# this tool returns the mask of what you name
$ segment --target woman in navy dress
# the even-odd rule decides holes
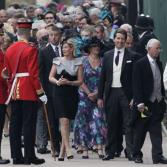
[[[53,63],[51,71],[49,77],[50,83],[51,81],[54,85],[55,83],[55,104],[59,118],[60,122],[62,141],[61,148],[58,161],[63,161],[64,159],[65,154],[66,154],[68,159],[72,159],[73,157],[70,146],[69,141],[70,129],[69,131],[70,125],[70,120],[74,119],[78,108],[78,88],[82,83],[83,78],[82,73],[82,59],[80,58],[75,58],[75,48],[74,43],[72,39],[67,39],[69,40],[64,41],[62,50],[63,52],[63,56],[65,57],[57,57],[53,59]]]

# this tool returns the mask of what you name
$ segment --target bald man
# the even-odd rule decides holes
[[[40,49],[46,46],[48,42],[49,33],[48,32],[45,28],[41,28],[43,29],[38,30],[36,34],[37,42],[38,42],[38,46]]]
[[[162,64],[158,58],[160,56],[160,52],[161,48],[160,43],[157,39],[150,39],[147,44],[147,56],[144,57],[137,61],[134,67],[133,80],[133,91],[134,103],[136,110],[137,114],[137,118],[134,126],[135,130],[134,151],[135,163],[143,163],[141,149],[144,143],[145,138],[147,132],[149,132],[152,145],[152,159],[154,164],[162,163],[163,164],[167,164],[167,159],[163,156],[162,145],[162,139],[161,122],[163,118],[166,107],[164,100],[165,93],[164,89],[163,80],[163,73]]]

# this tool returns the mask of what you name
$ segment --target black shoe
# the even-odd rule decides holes
[[[59,157],[58,160],[59,161],[64,161],[64,158],[63,157]]]
[[[143,161],[141,157],[136,157],[138,158],[135,158],[134,162],[137,163],[143,163]]]
[[[103,159],[104,157],[104,155],[102,154],[98,154],[99,158],[99,159]]]
[[[124,149],[125,158],[128,158],[128,155],[126,149]]]
[[[38,150],[37,148],[37,153],[44,154],[48,154],[52,152],[46,148],[39,148]]]
[[[22,158],[13,158],[13,164],[17,165],[18,164],[24,164],[24,159]]]
[[[84,155],[83,154],[82,159],[89,159],[89,156],[88,155]]]
[[[153,160],[153,164],[159,164],[159,163],[163,164],[167,164],[167,158],[166,158],[163,156],[160,157],[162,158],[155,160]]]
[[[107,161],[111,159],[114,159],[114,156],[112,155],[108,155],[104,156],[105,157],[101,160]]]
[[[72,155],[68,155],[70,156],[67,156],[68,161],[69,160],[74,158],[74,156]]]
[[[131,154],[127,154],[127,155],[126,159],[127,157],[129,161],[134,161],[135,159],[133,155]]]
[[[120,157],[121,155],[121,153],[119,152],[115,152],[114,157]]]
[[[83,152],[83,150],[82,149],[78,149],[77,152],[77,154],[82,154]]]
[[[5,138],[9,137],[9,134],[4,134],[4,137],[7,137]]]
[[[10,160],[6,159],[2,159],[2,157],[0,157],[0,164],[6,164],[10,163]]]
[[[33,164],[37,165],[45,163],[45,160],[44,159],[40,159],[36,157],[31,159],[26,159],[24,160],[24,164],[27,165]]]
[[[42,164],[46,162],[44,161],[46,160],[42,159],[36,157],[32,159],[31,162],[33,164]]]

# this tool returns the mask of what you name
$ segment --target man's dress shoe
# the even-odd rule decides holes
[[[134,160],[135,163],[143,163],[143,161],[141,157],[136,157]]]
[[[115,152],[114,157],[120,157],[121,156],[121,152]]]
[[[134,161],[135,159],[133,155],[131,154],[127,154],[127,157],[126,158],[130,161]]]
[[[114,156],[112,155],[108,155],[104,156],[105,157],[101,160],[107,161],[111,159],[114,159]]]
[[[159,163],[163,164],[167,164],[167,158],[166,158],[163,156],[162,155],[159,159],[155,160],[153,160],[153,164],[159,164]]]
[[[15,165],[24,164],[24,159],[22,158],[13,158],[13,164]]]
[[[48,154],[52,152],[46,148],[38,148],[37,151],[37,153],[44,154]]]
[[[40,159],[36,157],[32,158],[31,159],[29,158],[28,158],[24,160],[24,164],[27,165],[33,164],[37,165],[45,163],[45,160],[44,159]]]
[[[6,159],[2,159],[2,157],[0,157],[0,164],[6,164],[10,163],[10,160]]]

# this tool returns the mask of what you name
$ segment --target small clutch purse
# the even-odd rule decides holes
[[[146,118],[152,116],[152,114],[149,110],[147,106],[146,106],[143,112],[141,112],[141,118]]]

